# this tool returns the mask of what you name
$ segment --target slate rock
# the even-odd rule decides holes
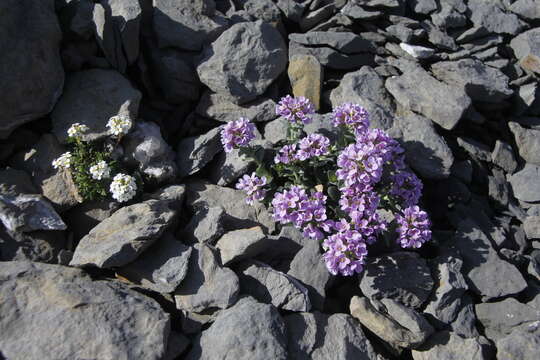
[[[475,159],[488,162],[491,160],[491,152],[489,147],[483,143],[471,138],[467,137],[458,137],[457,140],[458,145],[466,151],[469,155]]]
[[[414,58],[417,59],[426,59],[432,57],[435,52],[435,50],[431,48],[416,45],[412,45],[405,42],[401,42],[399,46],[403,50]]]
[[[511,96],[513,92],[508,86],[509,79],[504,73],[497,69],[484,65],[480,60],[470,59],[464,59],[456,61],[446,61],[438,62],[431,66],[431,70],[436,77],[448,84],[463,87],[468,96],[474,101],[480,101],[493,103],[497,103]]]
[[[287,61],[287,48],[279,32],[270,25],[261,21],[236,24],[226,31],[215,41],[203,51],[202,59],[197,68],[200,80],[214,92],[228,96],[234,103],[241,104],[253,100],[258,96],[264,93],[271,83],[286,69]]]
[[[305,46],[292,41],[289,44],[289,55],[291,58],[297,55],[310,55],[315,57],[321,65],[330,69],[343,70],[348,70],[357,69],[365,65],[375,65],[375,52],[362,52],[349,54],[341,52],[330,47],[324,46]]]
[[[361,21],[362,20],[366,21],[367,20],[374,20],[381,17],[384,14],[380,11],[374,10],[365,10],[359,5],[353,2],[347,2],[347,4],[339,11],[343,14],[352,19]]]
[[[537,326],[533,326],[526,331],[518,330],[513,331],[512,333],[496,342],[497,354],[499,358],[508,359],[532,359],[536,357],[540,348],[540,333]]]
[[[540,86],[535,82],[534,82],[520,86],[517,92],[514,97],[514,110],[517,115],[525,114],[536,115],[540,115]],[[537,118],[527,118],[523,119],[515,119],[518,121],[525,125],[525,124],[530,123],[531,127],[538,129],[538,123]]]
[[[0,327],[3,335],[0,339],[0,348],[3,356],[10,359],[74,359],[133,358],[155,360],[161,359],[165,352],[170,329],[169,317],[155,301],[117,282],[93,281],[81,270],[61,266],[27,262],[4,262],[0,268],[0,288],[3,299],[0,305]],[[55,331],[50,330],[51,318],[59,324]]]
[[[454,128],[469,108],[471,104],[471,100],[465,93],[463,89],[440,82],[431,76],[425,71],[419,68],[409,71],[398,77],[392,77],[386,80],[385,86],[389,92],[393,95],[397,102],[406,108],[419,113],[430,119],[445,129],[450,130]],[[417,86],[418,83],[423,83],[422,87]]]
[[[345,54],[352,54],[364,52],[370,52],[375,53],[376,49],[373,43],[359,35],[349,32],[332,32],[312,31],[307,33],[301,34],[294,33],[289,35],[289,40],[296,43],[306,46],[316,46],[320,47],[323,46],[331,48]]]
[[[521,67],[526,70],[540,75],[540,29],[536,28],[522,33],[510,41],[510,46],[513,50],[516,57],[519,61]]]
[[[526,235],[528,239],[540,239],[540,216],[536,215],[538,216],[528,216],[523,224],[523,227]]]
[[[401,140],[404,148],[407,161],[411,168],[418,172],[421,177],[429,179],[443,179],[448,177],[454,161],[453,155],[444,138],[437,134],[433,124],[430,120],[420,115],[409,111],[396,118],[397,125],[402,133]]]
[[[540,165],[540,130],[528,129],[521,126],[515,122],[509,122],[508,125],[511,132],[513,133],[520,156],[528,163],[536,165]]]
[[[297,280],[286,274],[276,270],[269,266],[259,261],[250,261],[242,265],[242,273],[239,275],[242,293],[252,296],[259,301],[263,303],[269,303],[280,309],[291,311],[302,312],[309,311],[311,307],[307,289],[302,285]]]
[[[409,5],[414,12],[426,15],[436,10],[437,10],[437,2],[434,0],[411,0],[410,5]]]
[[[432,336],[424,345],[423,347],[412,351],[412,356],[414,360],[429,360],[433,359],[446,360],[458,359],[467,360],[485,360],[492,359],[490,349],[486,342],[475,338],[463,338],[451,332],[445,331],[441,331]]]
[[[507,143],[500,140],[496,140],[495,146],[491,157],[493,163],[501,168],[510,174],[514,173],[518,165],[512,147]]]
[[[431,325],[417,312],[405,306],[390,299],[384,299],[384,311],[378,311],[370,302],[367,298],[355,296],[351,299],[350,310],[352,316],[359,320],[362,325],[396,349],[405,348],[415,348],[422,344],[434,331]]]
[[[525,23],[519,19],[516,15],[505,11],[501,3],[499,2],[494,2],[486,0],[474,0],[469,2],[469,8],[471,12],[470,19],[476,26],[484,26],[488,31],[499,34],[506,34],[515,35],[522,31],[525,27]]]
[[[533,21],[540,18],[540,8],[536,0],[517,0],[507,7],[510,11],[518,15],[519,17],[528,21]]]
[[[406,306],[413,308],[419,308],[427,299],[430,294],[434,284],[429,268],[426,263],[417,253],[409,252],[398,252],[387,255],[373,258],[367,261],[364,272],[361,275],[360,284],[360,288],[365,296],[372,299],[380,299],[387,298],[395,300]]]
[[[230,269],[220,267],[217,257],[217,252],[212,248],[205,244],[196,244],[192,249],[189,265],[186,277],[173,293],[177,309],[193,312],[203,312],[204,310],[214,308],[225,309],[231,306],[236,302],[239,291],[239,280],[235,273]]]
[[[540,201],[540,182],[538,181],[540,174],[540,166],[526,163],[524,168],[510,176],[508,179],[512,187],[514,195],[516,198],[523,201],[532,202]]]
[[[191,360],[232,359],[244,359],[257,360],[270,359],[283,360],[288,359],[286,330],[284,322],[278,312],[272,305],[262,304],[249,297],[241,298],[232,308],[221,311],[211,326],[195,339],[192,350],[185,359]]]
[[[78,240],[87,235],[90,230],[96,226],[102,221],[106,219],[119,209],[120,205],[115,201],[103,200],[101,201],[87,201],[71,209],[64,214],[64,218],[69,228],[74,234],[74,239]]]
[[[175,219],[177,211],[169,208],[167,201],[149,200],[144,202],[124,207],[114,213],[91,230],[77,245],[73,258],[70,263],[71,266],[87,266],[91,265],[101,268],[107,268],[123,266],[135,260],[142,253],[158,240],[163,233],[170,227]]]
[[[67,228],[61,217],[57,213],[49,202],[40,195],[30,194],[20,194],[16,195],[0,194],[0,220],[9,231],[16,231],[29,232],[39,230],[64,230]]]
[[[67,131],[72,124],[77,122],[89,127],[89,131],[82,136],[83,140],[91,140],[102,139],[108,135],[107,123],[111,117],[119,115],[127,117],[133,121],[137,120],[139,103],[142,94],[133,87],[129,81],[115,70],[90,69],[70,74],[67,78],[63,94],[51,114],[53,132],[61,143],[65,143],[68,137]]]
[[[428,36],[428,41],[432,44],[438,48],[443,50],[456,51],[458,47],[455,42],[454,38],[448,35],[445,29],[440,28],[432,23],[431,21],[423,21],[421,24],[423,29],[427,32]]]
[[[319,310],[323,310],[327,289],[332,285],[334,278],[328,271],[319,251],[319,244],[315,241],[311,241],[306,244],[295,256],[290,265],[290,269],[287,274],[300,281],[308,290],[310,300],[313,308]]]
[[[322,87],[324,76],[324,69],[315,57],[310,55],[293,55],[289,61],[288,70],[287,72],[290,80],[294,97],[298,97],[302,96],[310,100],[316,110],[320,110]]]
[[[117,270],[118,274],[136,284],[140,285],[145,288],[162,293],[172,293],[185,277],[187,273],[189,261],[192,249],[174,238],[170,233],[165,233],[157,242],[148,249],[148,251],[134,261],[124,266]]]
[[[496,169],[492,169],[493,176],[488,176],[488,195],[491,200],[498,206],[503,208],[507,206],[510,198],[510,187],[507,181],[503,172]]]
[[[334,359],[351,359],[372,360],[379,359],[369,341],[364,334],[358,321],[351,316],[346,314],[339,314],[327,315],[316,311],[312,313],[300,313],[288,315],[284,317],[287,328],[289,357],[292,359],[305,360],[311,359],[315,360]]]
[[[48,0],[36,2],[32,1],[9,0],[1,2],[0,13],[4,14],[0,29],[0,42],[4,51],[4,55],[0,64],[0,76],[3,80],[2,93],[0,104],[0,138],[4,139],[17,127],[30,121],[38,119],[49,113],[61,95],[64,83],[64,73],[60,56],[60,43],[62,35],[56,14],[53,0]]]
[[[221,255],[221,263],[226,266],[239,260],[251,258],[264,251],[267,245],[266,236],[260,227],[252,227],[254,228],[236,230],[225,233],[216,243],[216,247],[219,251]]]
[[[178,167],[178,173],[181,178],[197,173],[200,170],[212,160],[216,154],[223,150],[220,134],[221,128],[217,127],[202,135],[185,138],[178,143],[177,150],[176,160]]]
[[[305,9],[306,5],[305,3],[300,3],[293,0],[276,0],[275,2],[278,7],[282,12],[285,17],[289,20],[295,23],[299,22],[303,13]]]
[[[495,341],[502,339],[517,329],[526,331],[529,327],[537,325],[540,320],[540,311],[530,306],[519,302],[512,298],[508,298],[502,301],[491,303],[485,303],[477,304],[475,308],[478,319],[483,326],[487,337]]]
[[[183,0],[179,1],[173,0],[153,0],[153,27],[160,48],[165,48],[169,47],[193,51],[200,51],[204,44],[212,41],[220,35],[228,26],[228,21],[224,18],[216,13],[215,8],[215,2],[211,0]]]
[[[444,29],[459,28],[463,27],[467,25],[467,17],[463,14],[458,11],[451,3],[445,2],[440,2],[440,10],[435,13],[431,14],[431,19],[434,25]]]
[[[212,245],[225,233],[224,224],[226,220],[226,214],[223,208],[219,206],[214,207],[204,208],[198,210],[187,225],[180,233],[180,238],[186,242],[193,242],[208,243]]]
[[[31,261],[55,264],[60,262],[59,257],[65,250],[67,244],[66,239],[66,235],[64,231],[34,231],[27,233],[10,231],[1,226],[0,229],[0,261]]]
[[[458,225],[458,229],[452,245],[459,249],[464,261],[463,273],[468,282],[469,288],[486,299],[491,299],[518,293],[527,287],[526,283],[524,279],[517,268],[499,257],[488,238],[485,234],[473,220],[465,218]]]

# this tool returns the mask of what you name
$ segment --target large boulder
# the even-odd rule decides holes
[[[0,97],[0,139],[6,137],[15,128],[25,123],[39,118],[50,112],[61,94],[64,82],[64,73],[60,57],[60,43],[62,36],[55,12],[54,0],[33,1],[29,0],[5,0],[0,3],[0,13],[2,17],[0,24],[0,42],[3,54],[0,63],[0,77],[2,81],[2,91]]]

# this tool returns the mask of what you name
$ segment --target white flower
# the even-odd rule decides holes
[[[67,131],[69,137],[72,137],[77,138],[82,136],[85,132],[89,130],[88,126],[78,123],[74,123]]]
[[[112,197],[119,202],[124,202],[128,201],[134,197],[136,193],[137,188],[135,178],[129,175],[118,173],[113,179],[110,186],[110,192],[112,193]]]
[[[69,168],[71,164],[72,154],[69,152],[67,152],[63,154],[58,158],[54,160],[53,159],[52,165],[55,169],[60,168]]]
[[[96,164],[90,167],[89,171],[92,176],[93,179],[100,180],[111,177],[110,176],[110,168],[106,162],[102,160],[103,161],[100,161]]]
[[[128,133],[132,125],[132,121],[127,117],[118,115],[120,116],[114,116],[110,118],[106,126],[109,128],[109,131],[112,135],[117,136],[123,135]]]

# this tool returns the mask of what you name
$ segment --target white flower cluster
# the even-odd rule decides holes
[[[112,135],[117,136],[124,135],[128,133],[131,128],[132,124],[132,122],[128,117],[122,116],[118,115],[120,116],[114,116],[110,118],[106,126],[109,128],[109,131]]]
[[[78,123],[74,123],[67,131],[69,137],[78,138],[82,136],[85,132],[89,130],[88,126]]]
[[[71,164],[72,155],[70,152],[66,152],[52,162],[52,166],[56,169],[58,168],[62,168],[67,169],[65,168],[70,168]]]
[[[124,202],[128,201],[133,198],[136,194],[137,187],[136,185],[135,178],[129,175],[119,173],[114,177],[112,182],[110,186],[110,192],[112,193],[112,197],[119,202]]]
[[[110,176],[110,168],[106,162],[102,160],[103,161],[100,161],[96,164],[90,167],[89,171],[93,179],[100,180],[111,177]]]

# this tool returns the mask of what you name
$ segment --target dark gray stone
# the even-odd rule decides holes
[[[497,356],[502,359],[533,359],[538,355],[538,351],[540,348],[540,332],[538,329],[538,325],[534,325],[525,331],[517,329],[507,336],[498,340],[496,343],[497,351]]]
[[[490,148],[486,145],[474,139],[466,137],[458,137],[457,140],[458,145],[466,151],[469,155],[475,159],[488,162],[491,160],[491,152]]]
[[[178,143],[177,150],[176,160],[178,167],[178,173],[181,178],[197,173],[200,170],[206,165],[223,149],[220,135],[221,127],[217,127],[202,135],[185,138]]]
[[[513,133],[520,156],[528,163],[536,165],[540,165],[540,130],[528,129],[524,128],[515,122],[509,122],[508,125],[511,132]]]
[[[225,233],[224,224],[226,220],[226,215],[223,208],[219,206],[213,207],[199,209],[191,219],[187,226],[180,232],[180,238],[187,242],[197,242],[213,244]]]
[[[242,116],[253,122],[264,122],[272,120],[276,118],[275,109],[276,103],[271,98],[262,97],[241,105],[236,104],[226,97],[219,94],[206,91],[201,98],[195,111],[202,116],[221,122],[228,122],[237,120]]]
[[[463,14],[458,11],[451,3],[447,2],[440,2],[440,9],[438,12],[431,14],[431,17],[433,24],[441,28],[447,29],[454,28],[459,28],[467,25],[467,17]]]
[[[516,15],[505,11],[501,3],[497,1],[481,0],[470,0],[468,5],[471,12],[470,19],[476,26],[484,26],[488,31],[499,34],[506,34],[515,35],[522,31],[526,26],[524,22],[520,20]]]
[[[375,54],[366,52],[350,54],[343,53],[332,48],[324,46],[320,47],[315,46],[313,47],[304,46],[295,42],[289,42],[289,57],[292,58],[298,55],[310,55],[315,57],[321,65],[328,68],[340,70],[348,70],[357,69],[365,65],[375,66]]]
[[[523,201],[532,202],[540,201],[540,183],[538,180],[540,176],[540,167],[532,164],[526,163],[523,169],[512,175],[508,179],[512,187],[514,195],[516,198]]]
[[[492,169],[493,176],[488,176],[488,195],[491,200],[495,202],[498,206],[503,208],[507,206],[510,198],[510,187],[507,181],[503,172],[496,169]]]
[[[314,31],[302,34],[294,33],[289,35],[289,41],[297,43],[306,46],[328,47],[336,50],[342,53],[347,54],[365,53],[366,52],[376,53],[376,48],[371,40],[366,39],[361,36],[351,32],[325,32]]]
[[[0,220],[6,228],[10,231],[32,232],[38,230],[66,230],[66,225],[50,203],[40,195],[33,194],[20,194],[16,195],[0,194]]]
[[[491,155],[492,162],[510,174],[514,173],[518,165],[512,147],[507,143],[500,140],[497,140],[493,151]]]
[[[254,228],[236,230],[225,233],[216,243],[216,247],[219,251],[221,256],[221,263],[226,266],[232,263],[240,260],[252,258],[262,252],[266,247],[266,236],[260,227],[252,227]]]
[[[510,42],[510,46],[513,50],[516,57],[519,61],[520,66],[525,70],[540,74],[540,29],[536,28],[525,32],[517,36]]]
[[[492,359],[490,349],[490,347],[484,339],[480,338],[472,338],[466,339],[459,336],[452,332],[445,331],[441,331],[432,336],[424,345],[423,347],[412,351],[412,356],[414,360],[430,360],[434,359],[443,360],[451,360],[455,359],[468,360],[485,360]]]
[[[381,17],[384,14],[380,11],[374,10],[366,10],[357,4],[353,2],[349,2],[339,11],[343,14],[352,19],[359,21],[365,21],[374,20]],[[433,1],[435,0],[430,0]]]
[[[66,243],[65,231],[34,231],[27,233],[10,231],[1,226],[0,229],[0,261],[30,261],[48,263],[59,263],[59,255],[65,251]]]
[[[104,200],[102,201],[87,201],[67,211],[64,215],[69,228],[74,234],[74,238],[78,240],[87,235],[90,230],[96,226],[102,221],[106,219],[119,209],[120,205],[115,201]]]
[[[445,30],[435,26],[431,21],[425,21],[421,23],[423,28],[428,34],[428,38],[429,42],[435,46],[440,49],[454,51],[458,49],[454,39],[447,34]]]

